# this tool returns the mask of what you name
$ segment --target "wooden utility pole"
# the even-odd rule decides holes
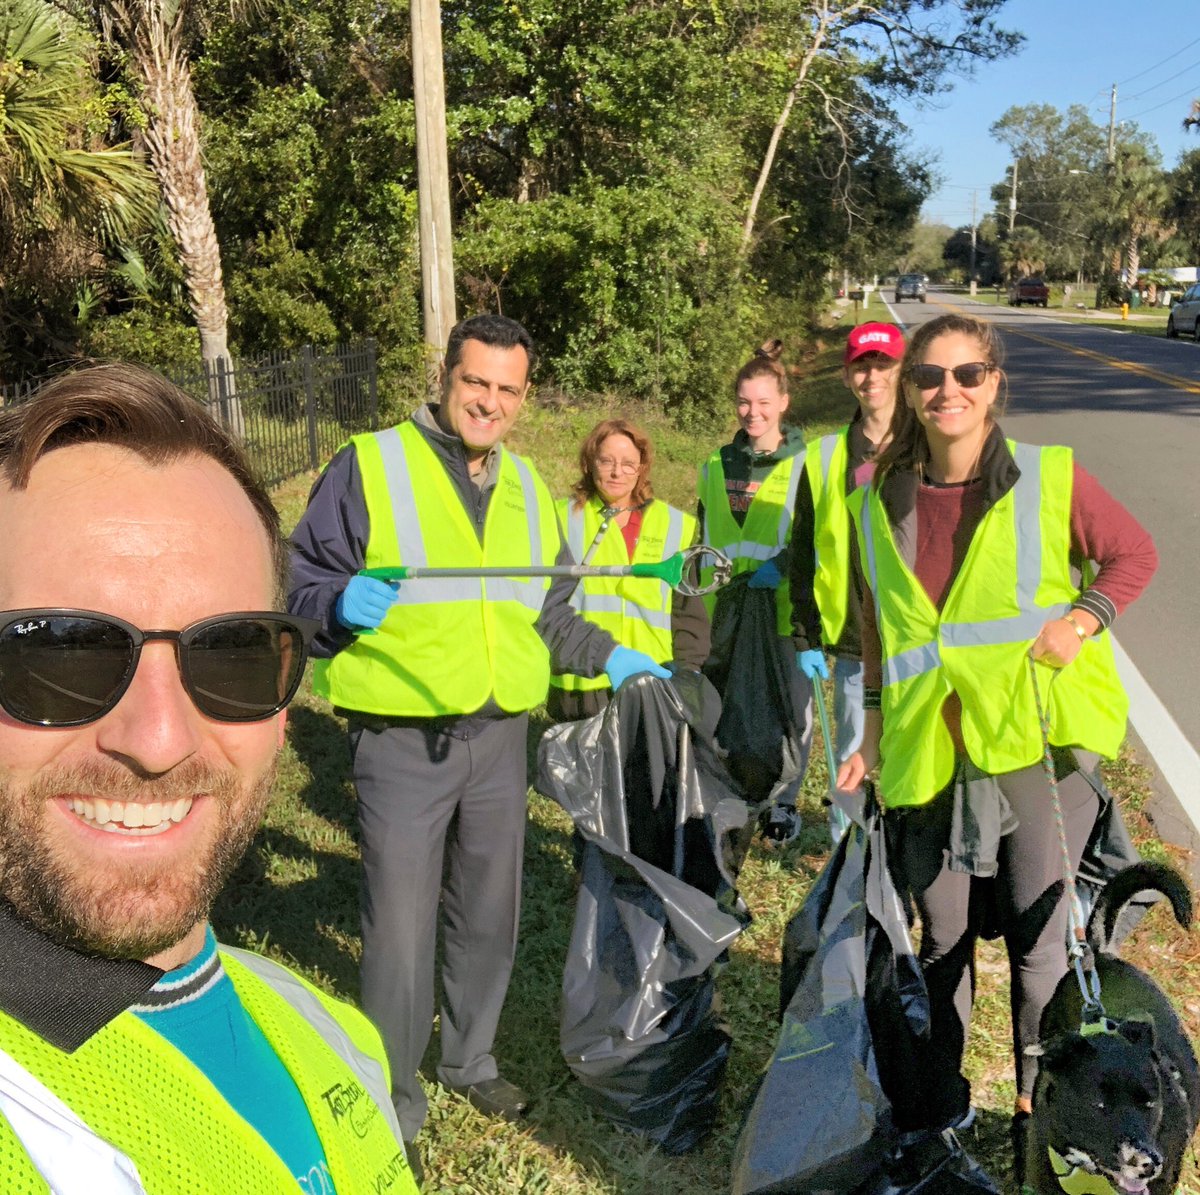
[[[1019,159],[1012,162],[1012,176],[1009,203],[1008,232],[1010,239],[1013,234],[1017,209],[1017,192]]]
[[[443,58],[439,0],[410,0],[418,181],[418,208],[424,332],[432,378],[436,376],[449,333],[456,321],[445,105]]]
[[[1115,133],[1116,121],[1115,117],[1117,98],[1117,84],[1113,83],[1111,91],[1110,108],[1110,118],[1108,130],[1107,149],[1107,162],[1112,165],[1115,161]]]
[[[972,211],[970,253],[968,277],[970,295],[974,296],[977,292],[976,271],[977,231],[977,190],[972,190]]]

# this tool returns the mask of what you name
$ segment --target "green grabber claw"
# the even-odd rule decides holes
[[[411,570],[405,566],[370,567],[359,571],[358,575],[380,580],[387,582],[406,580],[410,575]]]

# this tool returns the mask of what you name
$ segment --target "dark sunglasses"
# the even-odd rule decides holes
[[[23,723],[55,727],[80,726],[100,719],[117,705],[133,679],[144,643],[154,640],[173,641],[182,685],[197,709],[208,718],[231,723],[263,721],[286,707],[299,686],[312,637],[321,626],[318,621],[271,612],[236,612],[203,619],[180,630],[142,630],[117,617],[86,610],[51,608],[0,612],[0,705],[11,717]]]
[[[936,389],[942,385],[946,373],[951,373],[959,387],[970,388],[980,386],[994,366],[984,362],[971,362],[948,368],[932,364],[920,364],[912,366],[908,375],[910,379],[917,388],[923,390]]]

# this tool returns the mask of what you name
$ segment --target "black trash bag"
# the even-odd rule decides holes
[[[719,591],[713,613],[710,655],[703,670],[720,694],[723,706],[715,737],[725,755],[726,766],[751,804],[761,807],[768,803],[794,806],[801,787],[811,733],[808,711],[811,695],[810,683],[794,664],[791,642],[777,635],[776,592],[769,588],[751,589],[747,583],[748,574],[741,574]]]
[[[905,1125],[919,1124],[926,1099],[921,1044],[929,1035],[929,1002],[918,960],[913,951],[905,909],[888,870],[883,819],[869,796],[785,932],[781,986],[782,1027],[777,1047],[752,1104],[735,1151],[732,1187],[733,1195],[763,1195],[788,1192],[809,1195],[903,1195],[997,1190],[959,1144],[952,1132],[904,1132]]]
[[[645,1135],[672,1154],[695,1147],[713,1127],[730,1047],[730,1035],[715,1006],[715,976],[728,948],[750,919],[736,892],[732,842],[749,813],[711,744],[719,700],[701,674],[680,672],[669,682],[646,676],[623,685],[601,716],[550,728],[538,747],[538,789],[564,807],[584,840],[575,921],[564,972],[560,1040],[563,1056],[595,1107],[619,1125]]]

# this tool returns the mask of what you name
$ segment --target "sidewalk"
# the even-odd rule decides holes
[[[1164,323],[1168,312],[1167,308],[1132,309],[1123,320],[1119,307],[1099,309],[1075,303],[1069,306],[1063,306],[1061,300],[1057,304],[1053,303],[1048,308],[1034,308],[1023,306],[1012,310],[1023,312],[1028,311],[1058,318],[1070,318],[1107,321],[1118,323],[1143,323],[1147,324]],[[994,303],[976,296],[972,297],[965,291],[950,291],[945,293],[959,294],[976,305],[998,308],[1008,308],[1007,302]]]

